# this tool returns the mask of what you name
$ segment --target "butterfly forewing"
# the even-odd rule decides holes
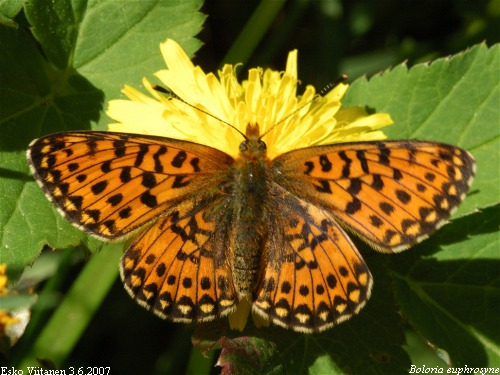
[[[443,224],[460,203],[473,180],[475,168],[474,160],[468,152],[459,148],[439,143],[412,141],[377,142],[351,143],[316,147],[292,151],[276,158],[273,162],[275,168],[279,171],[277,179],[282,186],[309,201],[329,209],[338,221],[378,249],[390,252],[402,250],[425,238]]]
[[[226,170],[232,161],[231,157],[217,150],[204,146],[176,140],[158,137],[105,132],[68,132],[47,136],[33,141],[28,150],[28,158],[35,177],[47,195],[70,222],[98,237],[106,239],[119,238],[166,212],[173,204],[187,198],[195,191],[212,188],[220,183],[220,172]]]
[[[273,218],[268,242],[264,251],[264,259],[254,309],[259,313],[270,318],[276,324],[302,332],[314,332],[321,331],[349,318],[363,307],[369,297],[372,284],[372,277],[363,259],[349,238],[327,211],[285,193],[276,194],[274,203],[279,213]]]

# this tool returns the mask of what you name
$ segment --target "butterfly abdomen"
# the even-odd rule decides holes
[[[256,283],[261,261],[263,247],[267,237],[268,229],[265,223],[265,209],[268,198],[268,191],[266,183],[269,171],[267,158],[256,156],[252,152],[251,157],[244,156],[236,160],[234,167],[233,201],[234,205],[232,248],[234,250],[233,277],[240,298],[250,295]]]

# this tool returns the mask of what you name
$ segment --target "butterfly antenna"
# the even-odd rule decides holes
[[[170,95],[170,98],[172,98],[176,99],[189,106],[196,110],[197,110],[232,128],[240,134],[241,134],[244,139],[246,140],[247,138],[245,134],[244,134],[238,129],[233,125],[215,116],[207,111],[203,110],[188,102],[181,98],[173,92],[170,90],[161,86],[157,85],[152,85],[152,88],[156,91]]]
[[[261,139],[271,131],[279,125],[298,112],[303,108],[309,105],[316,100],[323,96],[341,83],[345,81],[348,77],[345,73],[333,81],[329,83],[316,94],[314,98],[297,109],[280,120],[259,137]]]
[[[344,82],[349,77],[345,74],[343,74],[333,81],[330,82],[318,92],[319,97],[320,96],[323,96],[327,94],[328,92],[332,90],[340,84]]]

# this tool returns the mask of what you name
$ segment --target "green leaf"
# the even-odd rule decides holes
[[[22,8],[25,0],[0,0],[0,25],[4,25],[10,27],[17,27],[16,23],[13,19],[19,12]]]
[[[145,1],[128,2],[126,9],[121,2],[79,1],[64,0],[48,3],[43,0],[33,0],[25,4],[25,14],[32,27],[34,37],[21,28],[15,29],[0,26],[0,150],[0,195],[9,199],[0,199],[0,249],[3,261],[9,264],[8,271],[11,276],[16,276],[36,258],[45,243],[54,248],[64,248],[83,243],[93,252],[100,246],[99,242],[88,238],[86,234],[67,223],[54,209],[32,178],[26,162],[25,151],[30,141],[44,134],[69,130],[102,129],[111,121],[104,115],[104,105],[110,99],[120,97],[120,90],[126,83],[138,87],[143,76],[151,77],[154,72],[165,66],[158,45],[168,38],[176,39],[191,55],[201,44],[192,37],[200,31],[204,17],[198,10],[202,1]]]
[[[19,294],[21,295],[16,295],[0,296],[0,305],[3,310],[12,311],[21,308],[28,308],[32,306],[36,301],[36,296],[32,295],[24,294]]]
[[[396,124],[383,129],[390,139],[419,139],[436,141],[460,146],[471,152],[476,159],[477,167],[477,176],[468,195],[454,217],[473,212],[478,208],[490,206],[498,202],[500,195],[499,169],[499,138],[500,98],[499,82],[500,68],[499,59],[500,44],[489,48],[482,44],[449,58],[441,58],[429,64],[420,64],[409,69],[403,64],[370,79],[362,78],[355,81],[348,91],[343,106],[367,106],[378,112],[389,113]]]
[[[394,268],[396,294],[403,314],[418,331],[429,341],[437,347],[447,352],[453,366],[500,366],[500,292],[498,232],[500,221],[500,204],[480,212],[457,219],[444,227],[435,235],[425,242],[417,246],[413,250],[399,256]]]

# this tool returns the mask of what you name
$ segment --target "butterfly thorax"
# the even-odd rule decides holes
[[[269,181],[269,160],[266,155],[266,144],[259,139],[258,127],[249,125],[247,129],[247,139],[240,146],[240,155],[235,161],[233,171],[234,178],[233,195],[235,204],[233,226],[233,240],[232,247],[234,251],[233,277],[240,296],[250,295],[258,276],[263,247],[267,236],[268,229],[265,224],[265,209],[268,198],[268,192],[267,181]]]

